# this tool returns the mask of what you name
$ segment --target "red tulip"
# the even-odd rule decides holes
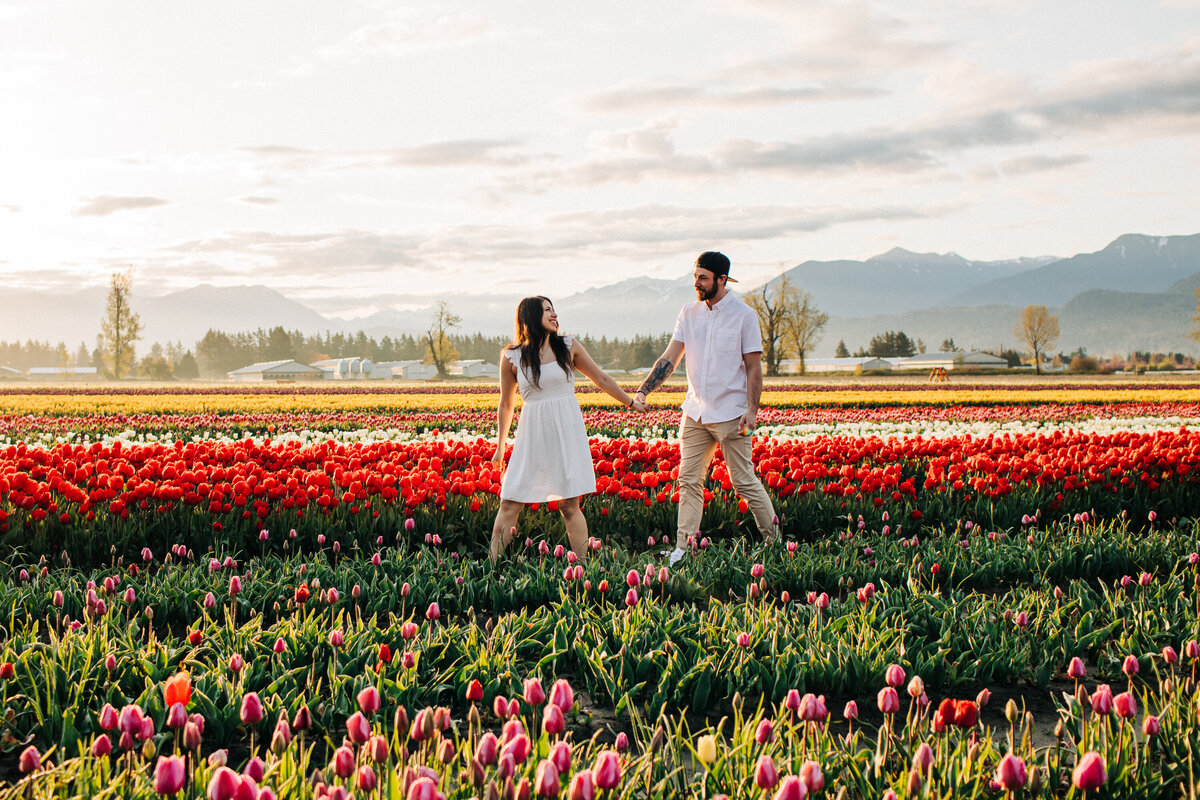
[[[1107,781],[1106,764],[1104,758],[1098,753],[1094,751],[1089,751],[1082,756],[1074,770],[1072,776],[1073,785],[1078,789],[1085,791],[1100,787]]]
[[[471,702],[473,702],[481,700],[483,696],[483,688],[481,682],[474,678],[469,684],[466,693],[466,699]]]
[[[764,790],[773,788],[777,784],[779,780],[778,774],[774,763],[772,759],[769,755],[761,755],[757,762],[755,769],[755,785],[759,788]]]
[[[112,744],[107,734],[103,734],[94,740],[91,750],[92,757],[104,757],[109,755],[112,751]]]
[[[156,763],[153,779],[153,787],[158,794],[167,795],[177,794],[183,786],[186,775],[185,761],[182,757],[173,755],[165,757],[160,756]]]
[[[255,725],[263,719],[264,715],[264,709],[260,698],[255,692],[251,692],[244,695],[240,710],[240,718],[243,723],[251,726]]]
[[[15,679],[15,668],[13,662],[4,662],[0,664],[0,679],[7,680]]]
[[[278,637],[275,642],[272,649],[275,654],[281,654],[285,652],[287,648],[286,643],[282,637]]]
[[[954,721],[957,726],[964,728],[968,728],[972,727],[976,724],[978,715],[978,708],[974,702],[969,700],[956,700]]]
[[[617,788],[620,784],[622,779],[622,770],[618,754],[612,750],[604,750],[599,754],[591,771],[596,787],[602,790],[609,790]]]

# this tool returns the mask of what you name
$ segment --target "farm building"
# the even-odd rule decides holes
[[[419,380],[429,380],[437,377],[437,370],[432,364],[425,364],[419,360],[405,360],[401,361],[381,362],[375,365],[377,370],[382,368],[388,370],[392,379]]]
[[[448,367],[449,374],[453,376],[472,377],[487,377],[498,378],[499,374],[498,366],[480,359],[473,360],[462,360],[451,363]]]
[[[350,358],[328,359],[315,362],[310,365],[325,372],[325,378],[331,380],[355,380],[388,379],[393,377],[391,369],[383,364],[376,364],[369,359],[354,357]]]
[[[0,380],[17,380],[26,378],[25,374],[18,370],[7,366],[0,366]]]
[[[890,370],[894,367],[889,360],[869,356],[864,357],[818,358],[805,360],[805,371],[810,372],[852,372],[885,370]],[[799,359],[786,359],[780,362],[780,374],[798,374],[800,366]]]
[[[254,364],[229,372],[228,377],[232,380],[242,382],[286,381],[302,381],[323,380],[326,374],[323,370],[291,360],[281,360]]]
[[[893,363],[895,369],[929,369],[940,368],[948,370],[959,369],[966,367],[977,368],[1008,369],[1007,361],[991,354],[972,351],[955,351],[946,353],[926,353],[904,358],[890,359]]]
[[[36,381],[93,381],[101,378],[96,367],[32,367],[28,372],[29,379]]]

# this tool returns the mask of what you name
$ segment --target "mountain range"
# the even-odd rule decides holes
[[[1123,353],[1133,350],[1192,352],[1196,344],[1188,338],[1200,283],[1200,235],[1160,237],[1128,233],[1099,251],[1062,258],[1042,256],[1003,261],[972,261],[956,254],[915,253],[898,248],[863,261],[806,261],[781,273],[793,284],[807,290],[830,319],[813,356],[830,356],[840,339],[853,351],[884,330],[901,330],[935,350],[947,337],[966,348],[1015,347],[1013,326],[1020,308],[1031,303],[1046,305],[1058,317],[1061,333],[1057,346],[1066,353],[1081,347],[1094,354]],[[278,326],[307,333],[364,330],[373,337],[423,331],[434,305],[412,311],[388,309],[357,319],[330,318],[265,286],[218,287],[203,285],[155,297],[134,295],[132,305],[144,321],[144,343],[178,341],[189,347],[211,328],[232,332]],[[690,274],[675,280],[629,279],[555,299],[565,331],[623,337],[669,331],[681,306],[695,299]],[[37,339],[94,347],[107,290],[95,288],[72,293],[8,291],[0,326],[0,341]],[[444,298],[463,321],[463,333],[509,334],[518,295],[453,293]],[[738,285],[734,287],[747,295],[763,287]]]

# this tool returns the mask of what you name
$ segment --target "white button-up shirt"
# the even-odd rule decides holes
[[[730,291],[711,308],[703,301],[697,301],[684,307],[678,317],[671,339],[683,342],[688,386],[682,409],[686,415],[699,422],[724,422],[739,418],[748,410],[747,375],[742,356],[747,353],[762,352],[762,342],[757,313]]]

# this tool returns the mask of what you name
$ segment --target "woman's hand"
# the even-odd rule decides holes
[[[501,473],[502,474],[505,468],[504,453],[505,448],[502,446],[498,446],[491,460],[493,469]]]

